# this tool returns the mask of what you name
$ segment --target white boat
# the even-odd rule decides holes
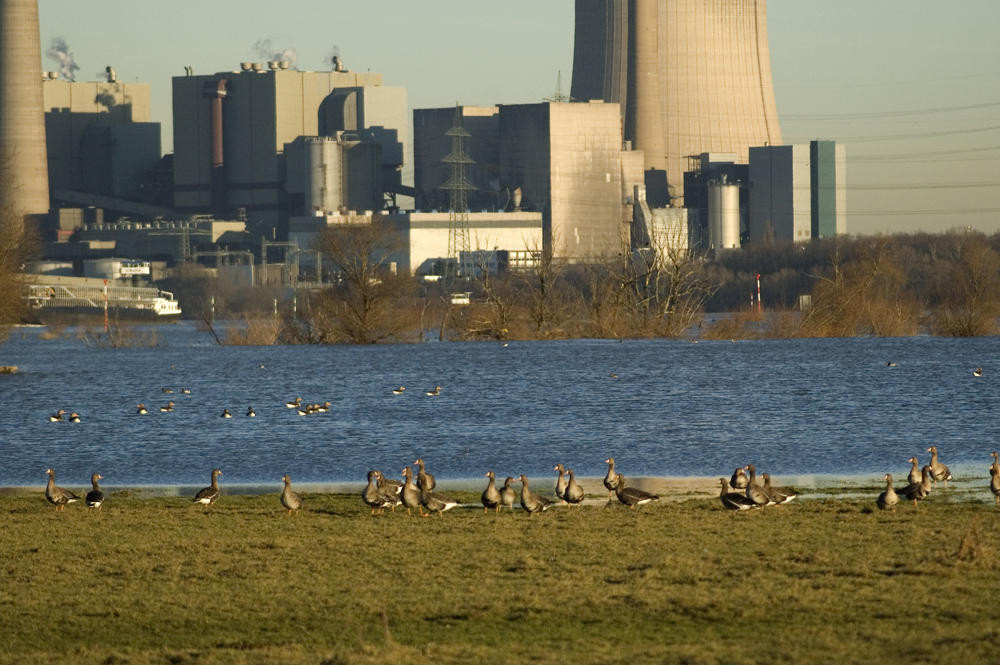
[[[147,322],[166,323],[175,321],[180,318],[182,312],[172,293],[153,288],[114,286],[79,286],[53,283],[49,284],[34,284],[29,286],[28,301],[33,314],[42,322],[71,323],[82,319],[97,320],[103,319],[106,310],[110,318],[132,322]]]

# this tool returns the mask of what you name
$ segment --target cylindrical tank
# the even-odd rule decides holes
[[[29,262],[25,266],[25,273],[38,275],[61,276],[73,276],[73,264],[70,262],[48,261]]]
[[[740,232],[739,185],[729,182],[724,178],[719,181],[712,181],[708,183],[708,203],[709,237],[710,245],[717,253],[728,250],[740,249]]]
[[[342,205],[342,173],[341,146],[334,137],[311,137],[305,139],[305,208],[307,214],[336,210]]]
[[[21,215],[43,215],[49,212],[49,189],[43,103],[39,16],[37,0],[0,0],[0,113],[0,152],[5,163],[0,164],[10,177],[0,183],[0,207],[9,205]]]
[[[108,258],[106,259],[100,259],[84,261],[84,277],[104,279],[116,279],[120,277],[120,273],[123,260],[119,259]]]

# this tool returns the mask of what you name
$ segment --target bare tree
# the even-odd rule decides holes
[[[533,258],[526,266],[511,268],[511,274],[522,283],[528,296],[526,303],[533,330],[533,335],[537,340],[565,336],[565,331],[561,329],[571,312],[568,301],[570,296],[568,284],[562,279],[569,263],[567,257],[554,257],[550,246],[558,245],[558,241],[554,238],[547,249],[540,242],[530,243],[526,242],[525,250]]]
[[[39,244],[37,235],[34,229],[26,224],[23,216],[8,202],[0,210],[0,342],[6,340],[12,326],[21,323],[27,313],[26,287],[29,279],[24,272],[24,265],[26,261],[37,255]],[[8,180],[9,176],[0,166],[0,181]]]
[[[980,234],[968,234],[954,246],[951,254],[951,271],[940,287],[939,306],[934,315],[934,330],[939,334],[964,337],[993,335],[998,333],[997,320],[1000,315],[1000,255],[990,247],[986,238]]]

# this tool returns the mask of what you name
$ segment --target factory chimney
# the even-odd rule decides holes
[[[22,216],[38,216],[48,214],[50,206],[43,101],[39,15],[37,0],[0,0],[0,168],[9,176],[0,180],[0,207],[10,207]]]

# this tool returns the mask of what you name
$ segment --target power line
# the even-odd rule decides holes
[[[951,136],[967,134],[982,133],[1000,130],[1000,126],[991,126],[971,129],[941,131],[924,133],[850,137],[838,137],[838,142],[845,142],[859,143],[930,138],[946,136]],[[800,142],[812,140],[814,138],[792,137],[784,137],[791,142]]]
[[[780,115],[780,121],[827,120],[872,119],[928,115],[999,107],[1000,102],[993,102],[980,104],[905,111],[894,111],[858,113],[811,115]]]

